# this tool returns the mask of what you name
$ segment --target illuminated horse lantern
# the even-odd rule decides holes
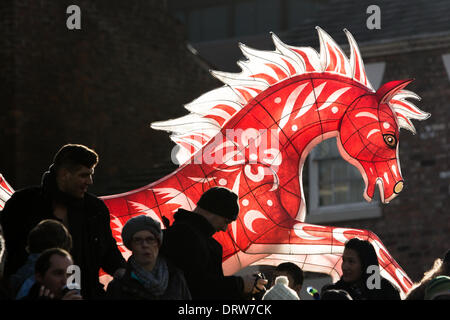
[[[214,235],[223,247],[224,273],[231,274],[251,264],[276,264],[282,261],[295,261],[306,271],[329,273],[335,280],[341,273],[341,257],[346,240],[355,237],[369,240],[376,249],[383,276],[390,280],[405,294],[411,287],[411,281],[391,256],[376,235],[366,230],[320,226],[305,223],[305,203],[301,183],[303,163],[314,146],[328,138],[336,137],[339,151],[343,158],[358,168],[365,182],[364,196],[370,202],[378,183],[382,202],[387,203],[403,189],[403,180],[398,159],[399,128],[415,131],[410,119],[423,120],[429,116],[410,103],[406,98],[420,99],[417,95],[403,88],[412,80],[388,82],[375,92],[368,81],[358,47],[350,33],[344,30],[350,42],[350,61],[327,33],[317,27],[320,39],[320,55],[312,48],[287,46],[273,35],[276,51],[259,51],[241,45],[241,50],[249,60],[238,62],[243,72],[236,74],[211,72],[226,85],[207,93],[185,106],[191,113],[181,118],[151,124],[153,128],[174,132],[171,137],[178,145],[177,159],[182,163],[175,172],[156,182],[131,192],[102,198],[111,211],[113,234],[121,245],[120,230],[130,216],[146,214],[162,222],[162,215],[173,221],[173,213],[180,207],[191,210],[203,192],[213,186],[223,186],[233,190],[239,195],[240,211],[238,219],[229,226],[228,230]],[[125,255],[126,248],[119,246]]]

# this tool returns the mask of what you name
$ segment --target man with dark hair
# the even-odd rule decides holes
[[[71,256],[66,250],[58,248],[52,248],[44,251],[37,260],[35,266],[35,274],[36,282],[31,289],[29,293],[23,300],[45,300],[49,299],[66,300],[81,300],[82,297],[77,290],[64,289],[67,288],[68,272],[68,267],[74,264]]]
[[[26,249],[28,253],[32,254],[41,253],[45,250],[51,248],[61,248],[69,252],[71,251],[72,247],[72,237],[66,227],[60,222],[56,220],[51,219],[47,219],[38,223],[30,232],[27,239],[27,245]]]
[[[66,227],[60,221],[49,219],[47,219],[42,221],[29,232],[26,250],[29,254],[26,262],[15,274],[11,276],[10,281],[12,293],[19,299],[28,294],[29,290],[35,281],[34,274],[34,270],[35,264],[40,254],[44,251],[51,248],[61,248],[67,251],[70,251],[72,247],[72,238]]]
[[[1,222],[5,238],[8,255],[5,264],[5,273],[7,277],[14,273],[25,262],[27,255],[25,250],[28,232],[39,222],[45,219],[55,219],[61,221],[67,228],[72,236],[73,243],[72,254],[74,261],[81,269],[81,287],[83,298],[92,299],[104,297],[105,291],[98,278],[100,268],[111,275],[123,272],[126,263],[117,247],[110,228],[110,215],[105,203],[92,194],[87,193],[87,189],[93,182],[94,169],[98,162],[98,155],[92,150],[85,146],[77,144],[69,144],[64,146],[57,152],[49,169],[43,176],[41,186],[31,187],[16,191],[5,204],[1,217]]]
[[[257,280],[251,276],[224,276],[222,266],[222,246],[212,237],[216,232],[225,231],[230,223],[236,220],[239,212],[238,196],[229,189],[221,187],[213,187],[205,192],[199,200],[193,213],[180,208],[174,216],[175,220],[172,226],[165,230],[161,250],[162,254],[172,261],[184,272],[193,300],[204,299],[222,300],[227,299],[248,299],[253,294],[263,289],[268,280],[262,279]]]
[[[286,262],[278,265],[274,272],[274,279],[280,276],[287,276],[289,283],[288,287],[292,289],[300,296],[300,294],[304,279],[303,270],[295,264],[290,262]]]

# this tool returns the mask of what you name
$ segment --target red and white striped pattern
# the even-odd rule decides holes
[[[9,199],[14,192],[13,188],[12,188],[4,178],[2,174],[0,174],[0,209],[1,211],[4,207],[5,202]]]
[[[401,89],[393,95],[391,99],[389,100],[389,104],[395,113],[397,117],[399,127],[406,129],[410,131],[415,134],[416,132],[415,128],[410,119],[424,120],[431,116],[430,114],[423,111],[409,101],[406,100],[406,98],[412,98],[417,100],[421,100],[419,96],[413,92],[409,91],[410,90]]]

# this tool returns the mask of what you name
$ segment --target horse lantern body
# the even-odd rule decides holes
[[[152,124],[153,128],[172,132],[171,138],[178,146],[177,159],[181,165],[175,172],[157,182],[127,193],[102,197],[111,212],[113,233],[124,255],[130,254],[122,244],[120,230],[129,217],[145,214],[161,222],[164,215],[172,222],[174,212],[180,207],[191,210],[203,192],[215,185],[229,188],[239,195],[240,211],[238,219],[230,225],[227,231],[214,235],[223,247],[223,265],[225,274],[231,274],[251,264],[277,264],[282,261],[291,261],[300,265],[305,271],[324,272],[336,279],[341,273],[341,257],[345,242],[354,237],[370,240],[377,252],[382,274],[405,293],[411,288],[412,283],[375,234],[366,230],[305,224],[305,203],[302,187],[302,170],[306,157],[313,147],[325,139],[335,136],[341,156],[359,170],[365,182],[364,197],[370,202],[378,185],[382,202],[388,203],[404,188],[398,157],[399,128],[415,131],[410,119],[422,120],[430,116],[405,99],[419,97],[404,88],[411,80],[389,82],[375,92],[367,78],[359,50],[351,34],[344,29],[350,44],[350,61],[327,33],[317,27],[320,39],[320,54],[313,49],[288,46],[272,34],[276,51],[258,51],[240,44],[242,52],[249,60],[238,62],[243,72],[236,74],[211,72],[226,85],[207,93],[185,106],[191,113],[181,118]]]

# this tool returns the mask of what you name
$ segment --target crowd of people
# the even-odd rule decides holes
[[[303,289],[304,275],[302,269],[296,264],[288,262],[277,265],[270,280],[254,274],[225,276],[222,267],[222,246],[212,237],[216,232],[225,231],[230,223],[237,219],[239,212],[238,196],[227,188],[213,187],[202,195],[193,211],[180,209],[175,213],[173,224],[162,231],[160,223],[145,215],[136,216],[128,220],[122,230],[123,244],[132,252],[127,262],[120,252],[111,231],[109,212],[103,201],[86,191],[93,182],[94,169],[98,162],[98,155],[94,150],[82,145],[69,144],[62,147],[56,154],[48,171],[44,173],[41,185],[16,191],[6,203],[0,217],[6,256],[0,284],[0,298],[14,300],[241,300],[299,300]],[[368,268],[380,272],[375,248],[367,241],[354,238],[346,243],[342,258],[342,276],[340,280],[322,288],[320,294],[316,291],[313,295],[316,300],[400,300],[400,294],[397,288],[381,276],[378,285],[370,285]],[[450,253],[447,252],[409,293],[406,300],[450,299]],[[100,269],[113,277],[105,289],[99,280]]]

